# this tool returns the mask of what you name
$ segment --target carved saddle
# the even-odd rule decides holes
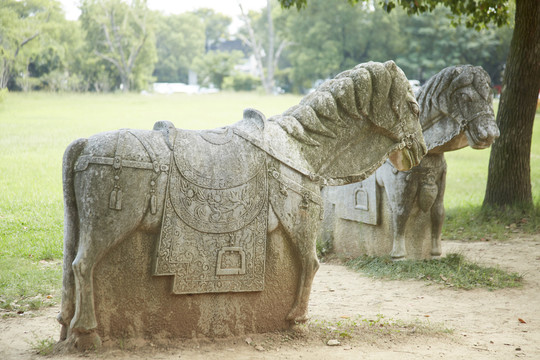
[[[256,137],[260,131],[256,121],[264,118],[252,119],[255,114],[245,112],[243,120],[233,126],[212,130],[197,131],[177,130],[173,152],[173,163],[170,170],[162,227],[154,275],[174,275],[173,293],[179,294],[217,292],[260,291],[264,289],[264,267],[266,246],[268,201],[268,183],[266,165],[266,153],[235,133],[235,128]]]

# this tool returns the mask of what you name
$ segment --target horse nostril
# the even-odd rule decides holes
[[[480,140],[484,140],[488,139],[489,135],[487,130],[483,128],[479,128],[477,129],[478,133],[478,137]]]

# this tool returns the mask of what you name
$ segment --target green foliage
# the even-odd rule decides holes
[[[357,64],[372,55],[380,56],[380,59],[370,57],[370,60],[385,60],[392,57],[380,51],[376,54],[370,54],[371,44],[370,35],[378,36],[372,41],[380,45],[388,43],[386,27],[380,26],[375,33],[372,32],[375,22],[371,14],[359,7],[354,8],[344,2],[336,2],[320,0],[315,0],[302,12],[291,12],[286,14],[286,20],[279,20],[284,22],[288,40],[292,43],[287,50],[287,56],[292,67],[291,77],[297,89],[306,89],[311,87],[313,81],[317,79],[325,79]],[[394,27],[390,24],[390,30]]]
[[[31,61],[32,55],[37,53],[39,48],[37,39],[44,36],[44,26],[47,22],[57,20],[62,17],[59,2],[51,0],[30,0],[24,1],[6,0],[2,0],[0,4],[0,88],[5,88],[14,73],[23,72],[28,72],[28,66]]]
[[[410,79],[416,79],[424,81],[447,66],[469,63],[482,66],[491,76],[494,84],[501,84],[501,75],[508,52],[512,29],[508,27],[497,29],[486,29],[479,31],[467,28],[463,25],[452,26],[450,10],[442,7],[420,15],[410,16],[403,9],[399,8],[389,14],[379,7],[372,7],[362,4],[353,7],[344,1],[311,0],[306,8],[299,12],[283,12],[279,18],[281,32],[291,44],[285,52],[291,68],[288,79],[292,84],[293,89],[302,91],[311,87],[314,80],[328,78],[359,63],[370,61],[385,61],[393,58]]]
[[[406,16],[400,8],[394,12],[399,14],[400,28],[404,40],[407,45],[406,50],[398,53],[395,58],[396,62],[410,78],[418,79],[423,83],[443,68],[448,66],[460,64],[468,64],[481,65],[490,75],[494,83],[501,84],[501,73],[508,54],[508,47],[512,30],[508,28],[495,30],[487,29],[477,31],[467,28],[463,25],[452,26],[450,18],[450,10],[443,7],[437,7],[436,9],[421,16]],[[505,42],[505,46],[501,48],[501,38]]]
[[[158,81],[165,82],[183,82],[187,83],[189,70],[191,67],[194,59],[204,55],[204,26],[195,14],[188,13],[183,14],[166,16],[161,14],[156,14],[157,19],[156,38],[156,43],[157,55],[159,60],[155,67],[154,74]]]
[[[446,286],[464,289],[480,288],[486,288],[491,290],[510,287],[518,287],[522,285],[522,276],[516,273],[509,273],[499,268],[481,266],[466,260],[464,256],[459,254],[450,254],[438,260],[412,260],[394,261],[389,257],[376,257],[364,256],[348,261],[346,265],[356,271],[360,271],[372,277],[400,280],[405,279],[417,279],[441,284]]]
[[[85,34],[86,41],[93,54],[100,58],[104,63],[109,63],[119,79],[124,91],[129,91],[132,87],[136,89],[145,88],[152,77],[155,62],[157,61],[153,28],[153,19],[144,0],[131,1],[130,5],[120,0],[82,0],[81,5],[81,14],[80,21]]]
[[[401,7],[410,15],[434,11],[437,6],[442,5],[450,9],[453,16],[453,20],[456,24],[460,24],[464,20],[467,27],[473,27],[476,29],[480,29],[491,23],[495,24],[500,27],[508,23],[509,19],[509,0],[477,0],[473,1],[463,0],[379,0],[378,3],[385,11],[390,12],[397,7]],[[283,7],[288,8],[295,6],[299,9],[305,8],[309,8],[307,0],[278,0]],[[349,4],[366,3],[368,0],[348,0]],[[314,0],[309,0],[310,7]]]
[[[216,13],[213,9],[205,8],[201,8],[193,12],[193,13],[199,20],[203,26],[204,30],[204,36],[205,52],[209,52],[219,41],[224,40],[228,38],[228,28],[232,22],[232,18],[220,13]]]
[[[201,86],[213,86],[218,89],[221,89],[223,84],[224,79],[232,74],[234,67],[243,56],[242,52],[238,51],[227,52],[219,51],[210,51],[200,58],[196,59],[192,65],[198,74],[199,78],[198,79]]]
[[[225,77],[222,86],[223,90],[246,91],[252,91],[257,89],[261,84],[260,79],[251,75],[241,73],[237,73],[232,76]]]

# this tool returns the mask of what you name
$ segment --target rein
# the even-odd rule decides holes
[[[460,116],[459,111],[455,111],[454,113],[446,115],[449,118],[459,125],[460,130],[465,129],[471,122],[475,120],[482,115],[486,115],[490,116],[493,114],[489,111],[483,110],[479,112],[462,121],[459,121],[456,119]],[[440,108],[438,108],[440,114],[432,119],[429,123],[422,127],[423,132],[435,125],[441,118],[445,117],[444,113],[442,113]]]

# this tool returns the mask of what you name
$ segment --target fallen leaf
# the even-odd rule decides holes
[[[526,321],[521,318],[518,318],[518,321],[521,323],[526,324]]]

